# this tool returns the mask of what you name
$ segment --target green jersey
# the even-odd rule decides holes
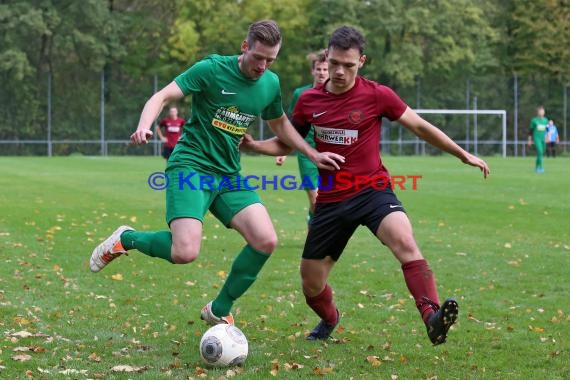
[[[539,140],[544,141],[545,139],[546,132],[546,128],[548,124],[548,119],[545,117],[538,117],[538,116],[531,119],[530,128],[530,133],[531,133],[534,140]]]
[[[211,55],[197,63],[174,79],[184,95],[193,95],[191,117],[185,125],[183,135],[177,144],[168,162],[168,167],[188,166],[205,173],[218,173],[224,175],[235,175],[241,170],[239,144],[241,138],[259,114],[265,121],[281,117],[283,113],[280,85],[278,75],[268,70],[259,78],[255,80],[245,77],[238,66],[238,56],[229,56]]]
[[[291,102],[288,109],[289,117],[293,114],[294,109],[298,99],[300,97],[301,93],[313,87],[312,84],[309,84],[298,88],[294,90],[292,97]],[[311,147],[315,148],[316,144],[314,141],[314,129],[310,128],[305,140]],[[306,157],[301,153],[298,154]]]

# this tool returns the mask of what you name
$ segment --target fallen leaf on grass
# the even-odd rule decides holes
[[[38,353],[42,353],[47,351],[47,349],[43,347],[39,346],[31,346],[27,347],[17,347],[12,350],[15,352],[29,352],[29,351]]]
[[[32,359],[32,356],[27,354],[18,354],[20,355],[16,355],[12,356],[12,359],[16,361],[28,361]]]
[[[195,374],[199,377],[203,377],[207,376],[207,372],[204,368],[200,367],[196,367],[195,370]]]
[[[141,373],[148,369],[150,367],[146,366],[138,367],[134,366],[124,365],[119,365],[111,368],[112,373],[113,372],[128,372],[132,373],[133,372]]]
[[[226,371],[226,377],[231,378],[231,377],[235,377],[236,376],[236,372],[235,371],[230,369]]]
[[[468,316],[468,320],[473,321],[479,323],[481,323],[481,321],[476,318],[475,318],[473,314],[469,313]]]
[[[542,327],[536,327],[530,326],[528,327],[529,331],[538,332],[543,332],[546,330]]]
[[[31,351],[30,347],[16,347],[12,350],[15,352],[24,352]]]
[[[284,365],[285,370],[287,371],[300,369],[304,368],[304,366],[300,364],[296,363],[290,363],[286,362]]]
[[[382,363],[378,356],[367,356],[366,360],[373,366],[376,367],[381,365]]]
[[[98,363],[99,362],[101,362],[101,357],[99,356],[94,352],[92,353],[88,356],[88,359]]]
[[[329,374],[333,372],[333,368],[331,367],[325,367],[323,368],[317,367],[313,369],[313,374],[318,375],[322,375]]]
[[[79,374],[85,375],[87,374],[87,370],[86,370],[67,369],[59,371],[60,374],[68,375]]]
[[[270,374],[275,377],[276,376],[278,375],[279,367],[279,361],[276,359],[275,359],[271,361],[271,367]]]
[[[18,316],[13,319],[15,324],[22,325],[27,325],[31,323],[29,320],[20,316]]]
[[[10,334],[11,337],[26,338],[32,336],[33,336],[33,334],[27,331],[21,331],[14,333]]]
[[[123,275],[119,273],[117,274],[115,274],[111,276],[112,280],[118,281],[122,281],[123,279]]]

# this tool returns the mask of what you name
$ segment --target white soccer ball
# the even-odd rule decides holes
[[[211,366],[217,367],[234,366],[243,364],[247,358],[248,352],[248,343],[246,338],[242,331],[234,325],[222,324],[218,324],[208,329],[201,338],[200,345],[200,353],[201,357],[205,363]]]

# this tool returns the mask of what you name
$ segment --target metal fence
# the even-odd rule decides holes
[[[133,78],[118,71],[111,74],[94,74],[84,83],[68,83],[65,77],[49,75],[41,81],[40,94],[32,103],[31,109],[22,110],[17,107],[19,103],[10,101],[12,88],[4,88],[0,97],[0,155],[132,155],[159,155],[161,150],[160,142],[156,138],[146,147],[136,147],[129,144],[128,137],[136,128],[142,107],[151,94],[168,83],[172,78],[160,78],[156,75]],[[554,81],[536,87],[530,78],[488,76],[467,79],[456,88],[457,93],[450,98],[449,86],[441,86],[436,79],[417,81],[416,86],[396,89],[400,96],[415,108],[438,108],[473,109],[490,108],[506,110],[506,137],[501,136],[502,124],[491,117],[478,117],[439,115],[430,115],[426,118],[442,129],[467,150],[482,155],[492,155],[523,156],[528,154],[526,144],[527,125],[534,112],[536,105],[548,98],[547,116],[554,118],[559,130],[561,142],[559,149],[562,153],[568,152],[567,118],[567,86]],[[398,126],[387,123],[383,129],[381,150],[386,154],[402,155],[439,153]],[[263,122],[258,122],[248,131],[256,138],[266,138],[272,135]],[[181,116],[187,117],[191,99],[186,97],[179,105]],[[289,98],[288,94],[283,94],[285,104]],[[476,133],[473,129],[478,122],[479,128]],[[490,82],[494,91],[488,92]]]

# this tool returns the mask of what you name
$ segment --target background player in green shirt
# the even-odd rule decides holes
[[[134,248],[149,256],[160,258],[176,264],[190,263],[198,257],[202,237],[202,223],[208,209],[227,227],[237,230],[247,243],[235,259],[226,281],[216,298],[202,309],[201,318],[210,324],[226,323],[233,324],[233,317],[230,312],[234,302],[250,287],[277,244],[277,237],[270,218],[257,193],[240,184],[240,154],[238,146],[247,129],[260,114],[275,134],[287,144],[304,153],[320,167],[332,170],[339,168],[337,161],[343,161],[342,156],[331,153],[319,153],[308,145],[290,123],[283,111],[279,77],[268,69],[276,58],[281,46],[281,34],[276,23],[270,19],[251,23],[246,39],[241,43],[241,55],[229,56],[211,55],[196,63],[149,99],[143,109],[137,129],[131,136],[133,144],[146,144],[152,135],[151,126],[163,107],[188,95],[193,95],[191,117],[184,127],[184,134],[177,144],[167,164],[166,172],[169,183],[166,192],[166,221],[170,230],[148,232],[136,231],[131,226],[121,226],[91,253],[90,270],[97,273],[113,260]]]
[[[529,132],[528,137],[528,145],[529,147],[534,143],[536,151],[536,158],[535,169],[536,173],[544,173],[543,158],[545,150],[545,146],[546,128],[549,120],[545,116],[545,110],[543,106],[539,106],[537,109],[537,115],[531,119]]]
[[[294,90],[290,104],[288,108],[288,115],[292,114],[296,103],[301,93],[308,89],[323,85],[328,78],[328,65],[326,61],[326,56],[324,51],[312,54],[309,57],[311,64],[311,73],[313,77],[313,83],[298,88]],[[319,174],[317,166],[304,154],[298,152],[297,156],[300,176],[300,181],[304,181],[305,177],[309,179],[313,186],[306,186],[304,189],[308,195],[309,204],[308,223],[310,224],[314,212],[317,196],[318,176]],[[304,139],[311,147],[315,148],[314,135],[314,131],[312,128]],[[287,156],[278,156],[276,159],[276,164],[279,165],[283,164]]]

